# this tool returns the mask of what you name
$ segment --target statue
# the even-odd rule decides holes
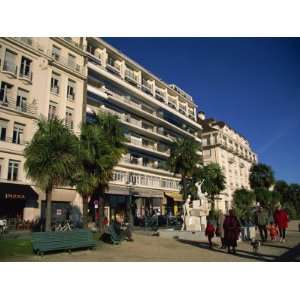
[[[200,201],[200,206],[202,206],[202,199],[206,198],[205,197],[205,195],[202,191],[202,186],[205,180],[204,178],[201,182],[197,182],[195,185],[197,189],[197,194],[198,198]]]
[[[181,230],[183,231],[186,226],[186,222],[187,216],[190,216],[190,212],[191,208],[190,207],[191,199],[191,195],[188,195],[188,196],[184,204],[183,205],[183,217],[182,215],[183,222]]]

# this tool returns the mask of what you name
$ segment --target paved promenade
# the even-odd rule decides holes
[[[71,254],[65,253],[50,254],[43,257],[35,256],[17,257],[14,261],[84,261],[122,261],[130,261],[135,262],[142,261],[172,261],[176,262],[209,261],[220,262],[224,261],[233,262],[237,261],[250,262],[261,261],[265,262],[270,261],[300,261],[300,232],[298,232],[298,222],[290,222],[287,234],[287,239],[286,243],[273,242],[269,241],[262,245],[258,255],[254,254],[249,242],[240,242],[236,255],[229,254],[225,251],[218,248],[218,246],[211,250],[208,247],[207,243],[201,242],[185,241],[151,236],[149,232],[140,231],[136,231],[134,235],[135,242],[124,242],[120,245],[112,245],[99,242],[96,250],[78,251],[72,252]],[[217,237],[214,242],[218,242]]]

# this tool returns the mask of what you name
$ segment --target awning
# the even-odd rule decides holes
[[[6,200],[24,200],[22,201],[37,200],[38,198],[38,194],[34,191],[30,185],[19,184],[7,183],[0,183],[0,201],[5,199]]]
[[[162,191],[153,189],[144,188],[140,188],[134,187],[132,191],[133,196],[137,197],[152,198],[163,198],[163,196],[164,196]]]
[[[165,197],[172,198],[174,202],[175,201],[178,202],[182,202],[184,201],[181,194],[178,192],[166,192],[164,193]]]
[[[110,183],[109,188],[106,192],[107,194],[118,195],[129,195],[129,189],[127,187],[121,186],[111,185]]]

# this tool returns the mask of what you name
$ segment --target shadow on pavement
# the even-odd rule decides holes
[[[257,260],[267,262],[273,261],[273,259],[268,259],[264,257],[277,258],[276,256],[270,255],[263,255],[258,253],[256,255],[251,252],[246,251],[237,249],[236,254],[227,254],[226,250],[223,250],[215,248],[209,249],[208,244],[208,243],[203,242],[191,241],[179,239],[177,239],[178,242],[189,245],[204,249],[229,255],[236,256],[243,258]]]
[[[300,244],[298,244],[298,245],[291,249],[275,259],[275,261],[280,262],[299,262],[300,260]]]
[[[281,245],[277,245],[273,244],[263,243],[263,245],[261,246],[266,247],[280,248],[289,250],[292,248],[285,246]]]

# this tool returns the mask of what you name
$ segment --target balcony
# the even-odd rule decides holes
[[[15,41],[16,39],[17,41],[27,45],[28,46],[29,46],[40,52],[45,52],[45,49],[38,43],[34,40],[32,39],[34,38],[26,37],[14,37]]]
[[[134,72],[134,71],[127,68],[125,71],[125,78],[129,83],[134,85],[137,86],[139,85],[138,77]]]
[[[22,140],[18,143],[15,141],[14,141],[12,137],[6,137],[5,139],[1,139],[0,142],[5,142],[17,145],[23,146],[28,142],[26,142]]]
[[[84,68],[83,68],[78,64],[77,64],[73,61],[61,56],[56,53],[51,52],[51,55],[49,50],[48,55],[51,56],[54,61],[57,62],[62,65],[76,72],[82,74],[80,75],[84,75]]]
[[[59,90],[60,92],[59,86],[53,86],[55,87],[51,87],[50,92],[55,95],[59,95]]]
[[[180,188],[179,180],[170,179],[157,176],[147,175],[140,174],[132,172],[127,172],[115,170],[113,173],[113,178],[112,182],[114,183],[127,184],[125,185],[131,184],[135,186],[140,186],[152,188],[159,188],[163,189],[176,190],[178,191]]]
[[[121,70],[120,66],[115,63],[116,62],[111,59],[108,59],[107,61],[106,68],[109,72],[119,76],[121,76]]]
[[[231,156],[228,160],[229,163],[232,164],[235,162],[234,158],[232,157]]]
[[[152,96],[153,96],[153,88],[152,84],[150,84],[145,80],[143,78],[142,82],[142,86],[141,87],[144,92]]]
[[[166,96],[165,92],[162,90],[158,88],[156,88],[155,93],[155,98],[162,102],[165,102]]]
[[[15,77],[17,77],[18,71],[18,69],[17,65],[13,62],[4,61],[3,63],[2,70],[2,71],[7,73]]]
[[[64,40],[73,46],[81,50],[85,50],[84,46],[79,44],[79,43],[74,41],[71,37],[63,37]]]
[[[31,104],[23,103],[21,105],[17,105],[17,102],[15,98],[7,96],[4,95],[6,94],[0,93],[0,108],[6,108],[19,112],[28,114],[32,116],[36,116],[37,114],[37,108],[35,104]]]

